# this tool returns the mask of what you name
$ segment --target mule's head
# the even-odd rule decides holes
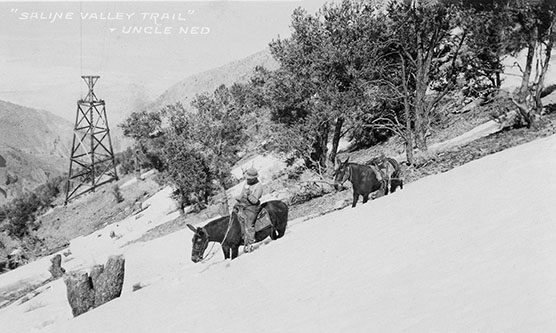
[[[203,259],[203,255],[208,245],[209,241],[209,236],[204,228],[194,228],[191,224],[187,224],[187,227],[194,232],[192,240],[192,247],[191,260],[195,263],[199,262]]]
[[[333,175],[334,177],[334,186],[336,190],[339,190],[342,184],[346,182],[350,177],[350,171],[348,166],[349,158],[349,157],[343,162],[342,162],[338,159],[336,165],[337,163],[337,166],[335,170]]]

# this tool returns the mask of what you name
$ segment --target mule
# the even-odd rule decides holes
[[[202,260],[204,253],[210,242],[217,242],[221,244],[222,249],[225,259],[233,259],[237,257],[239,246],[244,244],[242,235],[242,231],[237,214],[234,209],[230,215],[222,217],[208,223],[205,226],[196,228],[190,224],[186,224],[188,228],[193,231],[191,260],[196,263]],[[269,237],[273,240],[281,238],[284,234],[286,229],[288,217],[288,206],[283,202],[279,200],[273,200],[261,204],[260,208],[259,215],[266,211],[270,220],[270,224],[264,228],[255,232],[255,242],[259,242]]]
[[[385,188],[385,195],[395,192],[397,188],[403,189],[403,181],[401,169],[400,165],[396,159],[388,157],[380,156],[382,157],[375,157],[368,163],[375,166],[382,172],[382,174],[386,179],[387,185]]]
[[[366,203],[371,193],[387,187],[386,179],[381,173],[376,166],[370,166],[353,163],[349,163],[349,157],[343,162],[339,161],[338,167],[334,173],[334,184],[337,189],[344,183],[349,180],[352,184],[353,192],[353,197],[352,208],[356,206],[359,196],[361,195],[363,199],[363,203]]]

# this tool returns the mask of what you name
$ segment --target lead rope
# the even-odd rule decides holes
[[[209,260],[214,256],[217,251],[211,252],[214,247],[214,245],[217,243],[213,241],[210,249],[209,252],[210,253],[208,257],[205,258],[200,262],[203,263]],[[231,228],[232,220],[232,214],[230,214],[230,216],[227,229],[223,239],[222,242],[223,243],[226,239],[229,232]]]

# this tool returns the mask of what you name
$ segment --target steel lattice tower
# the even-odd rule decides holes
[[[77,111],[70,160],[69,172],[67,182],[65,203],[80,195],[94,190],[101,185],[114,180],[118,179],[115,164],[115,159],[112,147],[104,100],[99,100],[94,93],[93,89],[100,76],[82,76],[82,78],[88,86],[88,93],[85,99],[77,100]]]

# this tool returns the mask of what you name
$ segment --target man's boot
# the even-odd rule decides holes
[[[254,249],[253,245],[254,243],[254,228],[250,226],[246,226],[245,240],[244,244],[245,244],[244,248],[244,252],[247,253],[252,252]]]

